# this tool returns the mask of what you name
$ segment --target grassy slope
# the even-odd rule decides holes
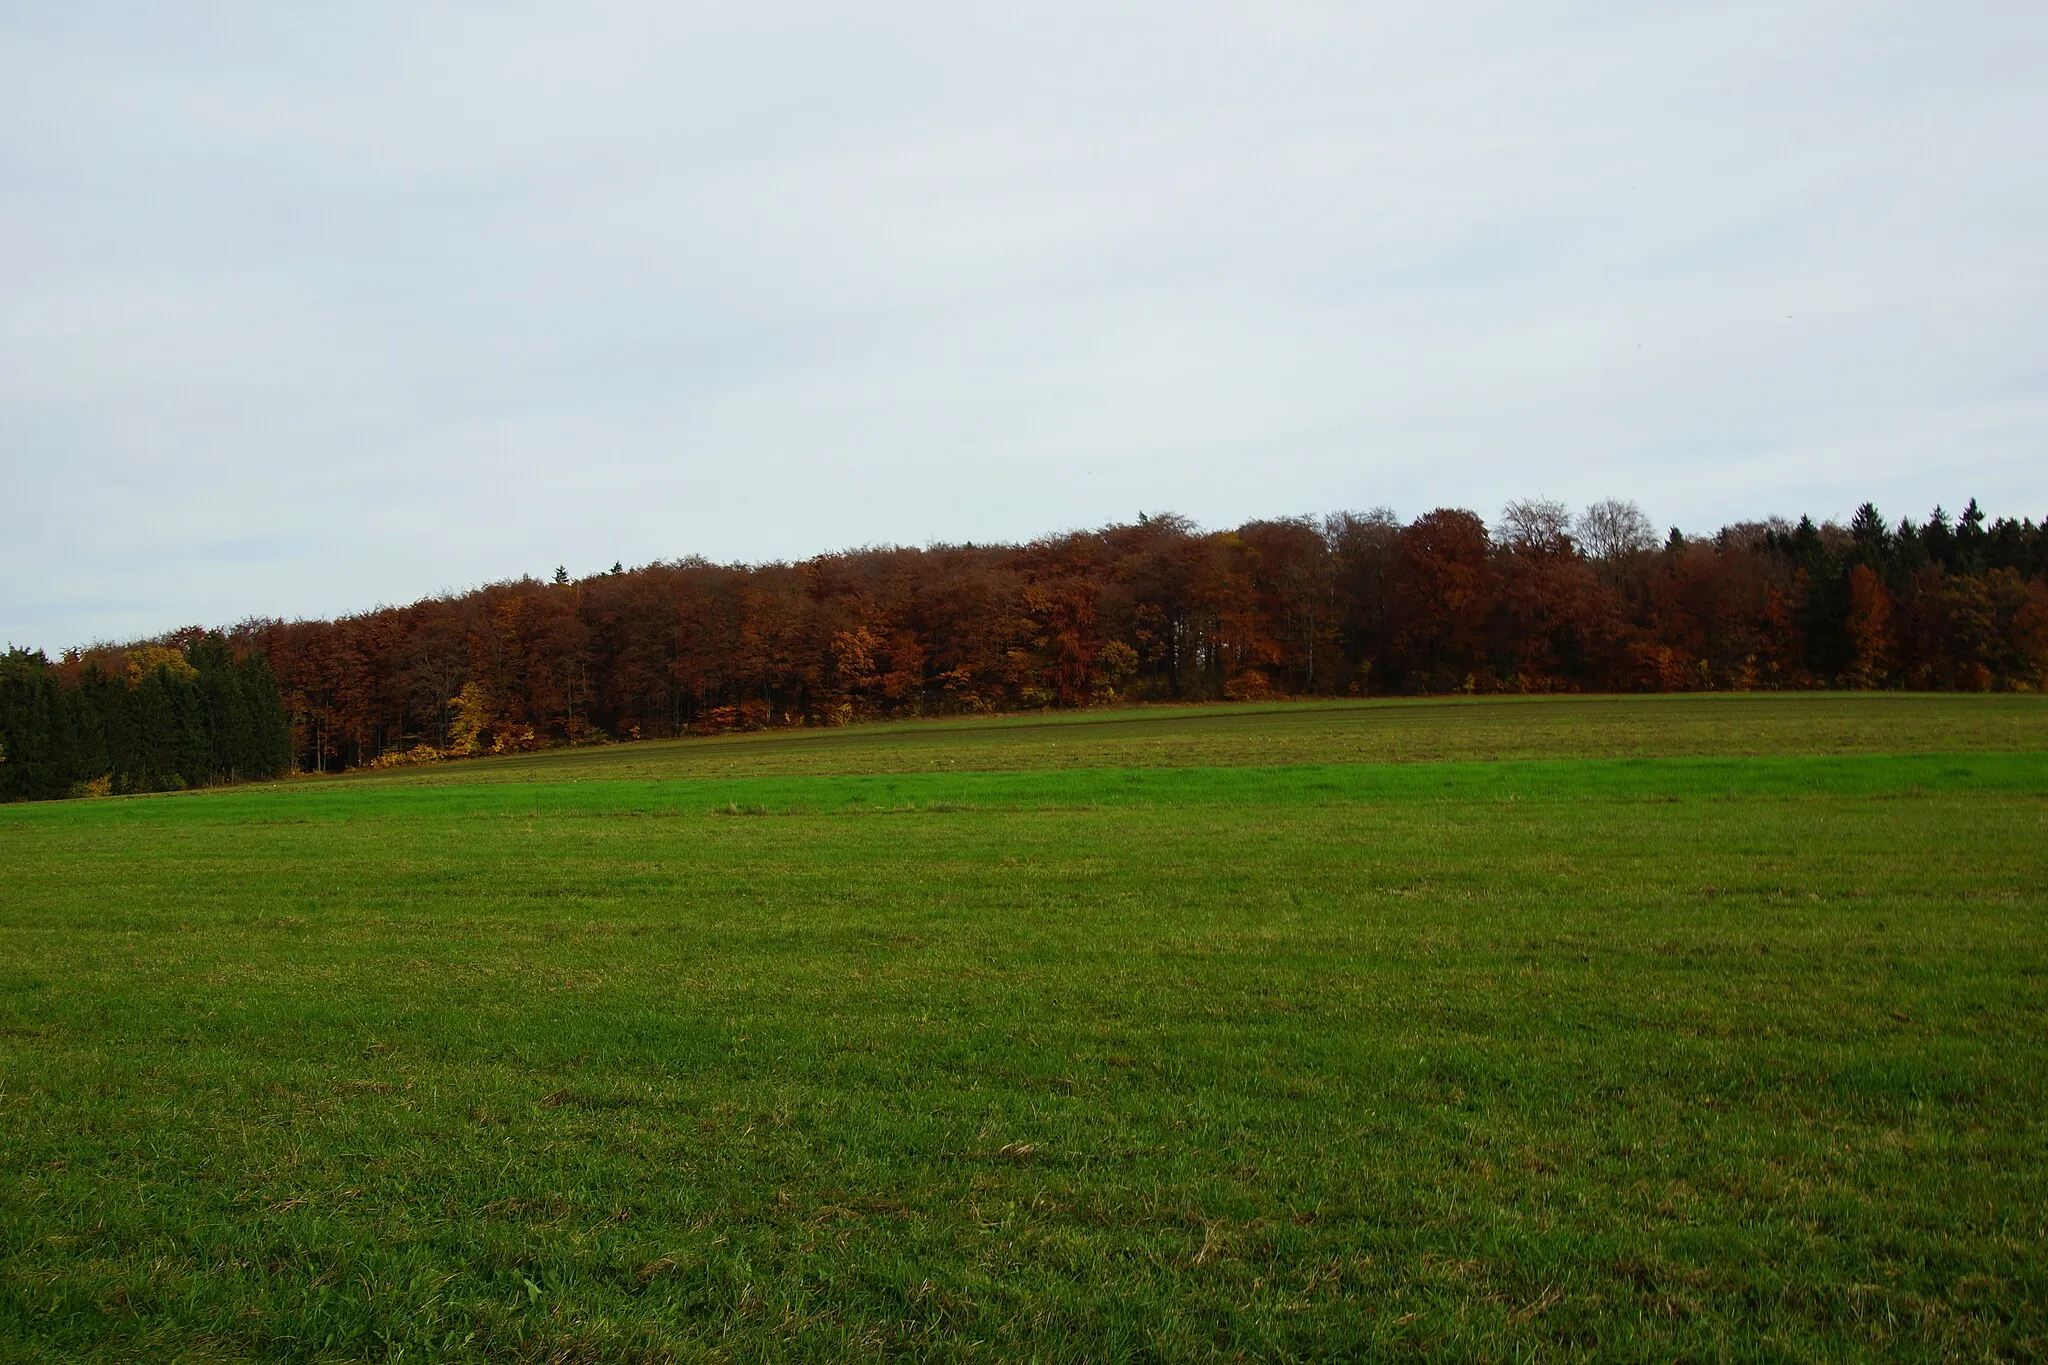
[[[624,780],[948,771],[1610,757],[2048,750],[2048,709],[2037,696],[1902,695],[1866,693],[1651,697],[1551,697],[1292,703],[1258,706],[1165,707],[911,722],[640,743],[461,762],[425,769],[352,774],[344,781],[374,784]]]
[[[2048,1207],[2048,772],[2039,702],[1956,699],[1883,713],[1890,748],[2005,750],[1987,755],[1275,768],[1303,720],[1119,719],[1082,768],[1049,773],[1042,729],[1019,729],[1005,774],[920,773],[937,750],[888,762],[890,736],[854,733],[841,763],[894,777],[836,778],[785,739],[772,777],[672,757],[660,782],[629,748],[547,758],[597,782],[436,788],[450,773],[138,801],[0,809],[0,1248],[0,1353],[368,1358],[838,1355],[896,1350],[944,1356],[1475,1355],[2037,1355],[2048,1348],[2042,1209]],[[1862,701],[1809,702],[1804,730],[1765,708],[1672,713],[1673,748],[1695,753],[1871,748]],[[1520,743],[1522,707],[1407,709],[1405,747],[1472,753],[1471,725]],[[1579,716],[1585,753],[1654,750],[1665,713],[1627,702],[1630,731],[1599,708],[1543,713],[1553,751]],[[1143,724],[1174,726],[1178,754],[1266,767],[1108,771]]]

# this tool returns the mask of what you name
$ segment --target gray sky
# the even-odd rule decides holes
[[[1842,517],[1867,496],[1893,518],[1977,495],[1995,513],[2048,515],[2048,5],[2016,3],[1252,3],[379,5],[0,3],[0,638],[47,648],[259,615],[326,616],[508,576],[680,557],[779,559],[866,543],[1012,539],[1174,509],[1207,524],[1389,503],[1405,517],[1447,503],[1494,515],[1511,496],[1634,497],[1658,523],[1700,528],[1774,512]]]

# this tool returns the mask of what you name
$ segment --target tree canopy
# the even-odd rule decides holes
[[[293,765],[293,733],[274,676],[262,653],[236,649],[219,633],[188,632],[182,643],[153,642],[122,651],[113,658],[73,656],[54,667],[42,653],[13,649],[0,659],[0,800],[45,799],[70,795],[166,790],[282,775]]]
[[[56,665],[9,655],[6,713],[64,718],[0,724],[10,794],[56,794],[99,776],[123,791],[298,768],[321,771],[571,743],[906,716],[1144,701],[1467,692],[1738,690],[1776,688],[2038,689],[2048,682],[2048,530],[2030,520],[1991,519],[1976,505],[1892,526],[1868,503],[1844,527],[1807,518],[1733,524],[1712,535],[1659,534],[1634,505],[1608,499],[1575,516],[1554,502],[1511,503],[1494,526],[1467,509],[1434,509],[1404,524],[1385,511],[1256,521],[1208,533],[1171,513],[1020,544],[867,549],[791,563],[720,565],[693,558],[571,578],[566,570],[330,621],[265,621],[128,648],[75,652]],[[85,758],[43,759],[37,746],[63,743]]]

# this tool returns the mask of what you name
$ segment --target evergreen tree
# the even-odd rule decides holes
[[[1985,516],[1974,497],[1969,501],[1955,528],[1953,568],[1965,573],[1982,574],[1986,566],[1985,561],[1989,538],[1984,528]]]
[[[127,707],[136,741],[129,769],[121,775],[123,789],[133,791],[160,791],[184,784],[179,771],[184,754],[183,717],[174,692],[176,679],[167,666],[161,665],[140,672],[129,692]]]
[[[199,707],[206,743],[203,782],[232,781],[246,766],[238,762],[240,743],[250,724],[240,678],[231,649],[223,637],[213,632],[194,641],[186,650],[187,661],[195,668]]]
[[[117,695],[124,690],[119,682],[108,677],[97,665],[87,664],[78,682],[67,694],[67,709],[70,715],[75,748],[75,783],[88,783],[111,777],[114,771],[113,751],[109,737],[108,711]]]
[[[44,799],[65,794],[72,779],[59,742],[58,689],[42,653],[12,648],[0,661],[0,800]]]
[[[235,752],[238,773],[252,780],[279,777],[291,770],[295,757],[291,725],[275,678],[266,656],[251,652],[236,664],[247,723],[239,735]]]
[[[1943,508],[1937,505],[1920,535],[1920,541],[1928,560],[1947,568],[1952,567],[1955,551],[1955,538],[1948,515]]]
[[[1866,502],[1859,507],[1851,520],[1849,528],[1856,560],[1882,576],[1889,567],[1893,548],[1892,535],[1874,503]]]

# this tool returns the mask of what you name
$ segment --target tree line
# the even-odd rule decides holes
[[[180,640],[69,657],[54,667],[42,653],[11,648],[0,660],[0,801],[169,790],[284,775],[294,764],[294,732],[271,668],[262,653],[237,648],[222,634],[193,631]]]
[[[1608,500],[1575,515],[1551,501],[1517,501],[1492,525],[1470,511],[1440,508],[1404,524],[1386,511],[1257,521],[1209,533],[1171,514],[1018,544],[863,549],[791,563],[723,565],[692,558],[573,578],[563,571],[329,621],[250,621],[227,634],[231,653],[269,660],[282,694],[294,763],[310,772],[606,740],[1131,701],[1449,693],[1869,688],[2034,690],[2048,683],[2048,526],[1966,510],[1891,525],[1868,503],[1844,526],[1804,519],[1733,524],[1710,536],[1658,535],[1633,504]],[[109,678],[120,651],[73,651],[52,671]]]

